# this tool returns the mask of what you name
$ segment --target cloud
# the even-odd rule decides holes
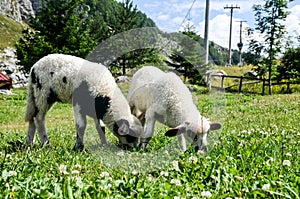
[[[209,25],[209,40],[214,42],[223,47],[228,48],[229,46],[230,21],[230,16],[229,16],[225,14],[220,14],[210,20]],[[240,25],[241,24],[236,21],[241,21],[241,19],[235,18],[233,16],[232,23],[232,40],[231,45],[232,49],[238,49],[236,44],[240,42]],[[199,25],[199,29],[198,31],[201,36],[204,37],[204,33],[205,21],[202,21]],[[242,35],[243,43],[246,43],[245,36],[245,28],[250,26],[246,23],[243,23],[243,27],[242,28],[243,32]]]
[[[289,9],[290,13],[287,18],[285,22],[285,23],[289,36],[296,37],[296,36],[300,36],[300,5],[296,5]]]

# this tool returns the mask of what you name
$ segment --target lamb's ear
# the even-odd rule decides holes
[[[220,123],[214,122],[215,123],[210,123],[210,130],[217,130],[222,128],[222,125]]]
[[[121,135],[128,135],[129,133],[129,126],[124,123],[122,125],[121,123],[121,127],[120,125],[118,129],[118,134]]]
[[[122,120],[117,120],[119,121],[115,122],[113,129],[115,133],[121,136],[128,135],[129,133],[129,124],[127,120],[121,119]]]
[[[169,129],[165,134],[165,136],[172,137],[182,134],[184,131],[185,127],[181,125],[178,126],[174,128]]]

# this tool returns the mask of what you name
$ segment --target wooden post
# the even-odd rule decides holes
[[[241,92],[242,88],[243,75],[242,77],[241,75],[240,80],[239,91],[237,92]]]
[[[262,95],[264,95],[265,89],[265,78],[263,78],[262,92]]]
[[[224,87],[224,80],[225,76],[223,75],[222,74],[221,85],[222,90]]]

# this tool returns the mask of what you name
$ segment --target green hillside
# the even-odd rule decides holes
[[[11,46],[9,47],[13,47],[15,43],[19,38],[23,29],[23,27],[18,23],[13,20],[6,17],[2,15],[0,15],[0,51],[1,51],[6,47]]]

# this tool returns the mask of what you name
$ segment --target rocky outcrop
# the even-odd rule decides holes
[[[34,17],[35,17],[35,15],[34,10],[32,6],[32,2],[29,0],[1,0],[0,3],[0,14],[1,14],[10,18],[20,23],[23,21],[27,23],[28,23],[29,18]]]
[[[1,71],[12,79],[13,88],[23,87],[27,85],[27,76],[29,76],[22,71],[22,66],[18,65],[19,64],[19,60],[17,58],[15,53],[15,49],[8,47],[3,50],[3,53],[0,54],[0,71]]]

